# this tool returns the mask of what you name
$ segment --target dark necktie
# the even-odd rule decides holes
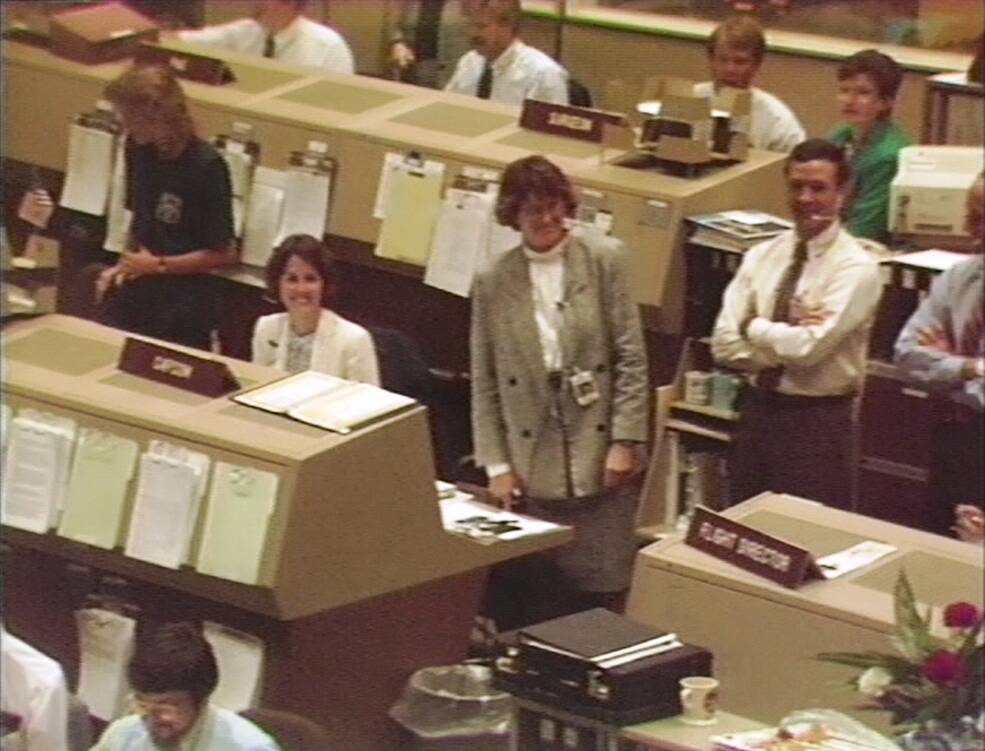
[[[476,92],[476,96],[481,99],[490,99],[493,79],[493,70],[490,61],[486,60],[484,69],[479,79]]]
[[[265,39],[263,53],[264,58],[274,58],[275,52],[275,38],[273,34],[268,34]]]
[[[807,242],[799,238],[796,243],[792,257],[778,285],[773,310],[772,320],[779,322],[789,322],[791,303],[807,259]],[[757,379],[757,384],[762,388],[774,391],[779,383],[783,368],[779,366],[761,371]]]

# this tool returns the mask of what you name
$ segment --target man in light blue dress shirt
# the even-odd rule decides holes
[[[942,397],[936,413],[930,474],[931,496],[925,516],[925,525],[934,532],[946,533],[952,523],[955,506],[959,506],[957,525],[959,533],[969,519],[983,523],[980,508],[985,497],[983,471],[983,415],[985,408],[985,300],[983,294],[985,263],[982,253],[983,219],[983,178],[981,174],[969,191],[966,223],[968,233],[979,240],[979,252],[942,273],[934,282],[928,295],[905,325],[896,343],[894,359],[908,380]]]

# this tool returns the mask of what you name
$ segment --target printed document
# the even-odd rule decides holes
[[[211,701],[228,710],[238,712],[256,706],[259,697],[264,666],[264,644],[258,637],[212,622],[204,622],[203,627],[203,635],[212,647],[218,664],[219,682],[215,692],[210,696]]]
[[[424,278],[426,284],[462,297],[469,296],[474,275],[486,258],[495,197],[493,194],[456,189],[449,189],[442,204],[436,225],[432,247]]]
[[[105,549],[111,549],[122,542],[122,529],[127,491],[135,469],[138,447],[135,441],[86,427],[80,431],[63,513],[58,529],[58,535]]]
[[[105,721],[110,721],[124,714],[127,708],[128,683],[126,677],[126,666],[132,651],[136,623],[133,619],[111,611],[93,608],[75,611],[79,640],[80,662],[78,695],[86,704],[91,714]]]
[[[149,449],[140,457],[138,485],[125,550],[126,555],[177,570],[187,559],[191,536],[195,528],[201,499],[204,494],[210,460],[206,455],[161,441],[151,441]]]
[[[275,508],[279,477],[274,473],[218,461],[215,466],[211,488],[207,504],[204,529],[195,568],[201,573],[248,584],[257,584],[269,524]]]
[[[279,244],[282,240],[291,235],[301,233],[310,235],[320,240],[325,233],[328,217],[332,172],[315,172],[299,169],[287,169],[285,177],[284,202],[280,227],[274,245]]]
[[[275,245],[283,211],[286,176],[284,171],[258,166],[254,173],[253,183],[246,206],[244,221],[241,262],[254,266],[265,267]]]
[[[60,200],[60,206],[73,210],[101,217],[106,213],[107,201],[109,195],[116,141],[116,136],[108,132],[74,123],[70,126],[68,161],[65,180]]]

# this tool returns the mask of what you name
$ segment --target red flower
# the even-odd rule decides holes
[[[973,628],[979,623],[980,613],[978,609],[974,604],[966,602],[955,602],[946,606],[943,613],[944,622],[947,627],[954,628]]]
[[[937,685],[955,685],[960,683],[965,675],[965,667],[961,658],[957,653],[946,650],[936,650],[928,655],[923,664],[922,669],[923,676]]]

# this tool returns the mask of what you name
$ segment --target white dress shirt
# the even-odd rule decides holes
[[[516,39],[492,64],[493,76],[490,100],[506,104],[521,105],[525,99],[530,98],[561,104],[568,104],[568,73],[547,54]],[[472,96],[476,95],[479,82],[486,64],[486,58],[474,49],[461,57],[451,78],[445,87],[446,91]]]
[[[2,649],[2,669],[0,673],[0,706],[4,712],[19,716],[21,721],[19,731],[25,742],[25,751],[65,751],[68,747],[67,729],[68,715],[68,691],[61,665],[17,637],[0,628],[0,645]]]
[[[380,386],[379,368],[374,342],[368,330],[328,309],[322,309],[312,342],[309,369],[346,379]],[[255,324],[252,342],[252,363],[287,370],[291,332],[288,313],[276,313],[260,317]]]
[[[783,371],[777,390],[783,393],[810,396],[830,396],[857,393],[865,371],[869,333],[881,290],[877,259],[836,222],[807,243],[808,256],[795,293],[795,302],[807,308],[821,308],[832,312],[820,324],[806,326],[772,320],[776,291],[793,255],[796,239],[793,230],[754,246],[745,255],[738,271],[726,290],[712,336],[712,351],[716,360],[726,366],[753,371],[782,365]],[[740,331],[743,322],[752,315],[744,337]]]
[[[549,372],[560,368],[563,362],[560,339],[563,311],[560,307],[564,297],[564,254],[568,240],[567,236],[549,251],[537,252],[523,245],[524,256],[529,260],[528,268],[533,301],[534,316],[542,352],[545,369]],[[485,472],[489,478],[508,472],[512,469],[508,463],[488,465]]]
[[[796,115],[784,102],[774,95],[762,89],[750,87],[751,98],[749,144],[755,148],[779,152],[789,152],[798,144],[806,139],[806,134]],[[714,85],[711,81],[696,84],[694,88],[695,95],[710,98],[714,96]]]
[[[274,59],[287,63],[315,68],[328,72],[352,74],[355,69],[353,55],[347,43],[335,30],[300,15],[289,25],[274,35]],[[183,30],[177,33],[181,41],[226,49],[237,52],[262,56],[268,32],[259,22],[250,17],[219,25],[209,26],[199,30]]]

